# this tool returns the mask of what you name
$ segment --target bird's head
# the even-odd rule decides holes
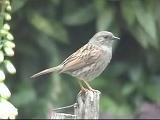
[[[105,31],[101,31],[97,33],[91,38],[92,39],[88,42],[90,42],[97,45],[102,45],[105,46],[103,45],[108,46],[112,46],[113,40],[119,40],[120,38],[114,36],[111,32]]]

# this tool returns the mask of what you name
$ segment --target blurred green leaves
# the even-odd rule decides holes
[[[109,28],[114,17],[113,15],[114,15],[112,10],[110,9],[105,9],[101,11],[98,15],[98,17],[96,25],[97,31],[99,31],[104,30]]]
[[[135,12],[133,9],[134,8],[133,3],[133,1],[123,0],[120,5],[121,5],[122,14],[124,18],[128,24],[129,25],[134,25],[136,19]]]
[[[100,1],[95,0],[94,3],[96,10],[97,16],[96,23],[96,27],[97,31],[99,31],[107,29],[111,26],[111,22],[113,21],[114,17],[114,12],[110,7],[105,0],[98,0]]]
[[[25,5],[25,3],[28,1],[26,0],[13,0],[12,3],[13,8],[13,12],[15,12]]]
[[[38,30],[43,33],[44,33],[49,36],[53,38],[53,39],[64,43],[68,43],[68,38],[66,29],[57,21],[56,22],[53,18],[53,20],[49,20],[41,15],[40,13],[32,11],[32,14],[29,14],[28,19],[33,26]]]
[[[154,6],[153,8],[155,2],[153,1],[148,2],[148,4],[147,5],[147,1],[142,2],[142,1],[137,0],[131,1],[123,0],[121,3],[122,12],[123,16],[127,23],[130,28],[129,28],[132,33],[136,38],[136,39],[144,48],[153,47],[157,49],[158,49],[159,46],[157,45],[159,44],[157,36],[157,31],[156,24],[155,13]],[[149,4],[151,5],[148,5]]]
[[[114,115],[120,115],[116,117],[134,112],[137,105],[137,103],[142,103],[146,101],[150,101],[157,104],[160,100],[159,91],[160,86],[159,79],[155,80],[153,79],[159,76],[160,67],[159,62],[160,58],[159,49],[160,45],[159,44],[160,36],[158,32],[160,28],[159,0],[125,0],[117,1],[113,0],[109,1],[105,0],[83,0],[79,1],[71,0],[47,0],[49,1],[41,0],[13,0],[14,17],[14,21],[12,21],[13,29],[16,39],[16,56],[15,60],[17,71],[16,79],[13,81],[9,81],[11,87],[14,92],[11,97],[11,101],[20,108],[19,118],[27,117],[30,118],[35,118],[35,113],[43,113],[42,116],[47,113],[46,109],[49,107],[61,106],[75,102],[75,97],[78,92],[78,85],[74,78],[67,75],[60,75],[56,73],[38,78],[38,81],[30,80],[29,77],[32,73],[42,69],[54,66],[58,64],[77,49],[84,44],[79,43],[86,43],[91,36],[97,31],[106,30],[110,31],[122,39],[119,42],[115,43],[116,45],[113,50],[113,57],[111,62],[104,73],[99,77],[92,81],[94,88],[100,90],[102,94],[100,105],[100,110],[104,112],[108,112]],[[7,52],[0,51],[0,63],[4,63],[5,58],[14,55],[13,50],[15,46],[14,42],[10,40],[14,39],[13,35],[7,32],[10,28],[5,24],[0,32],[2,37],[7,36],[3,44],[0,44],[0,48],[4,48],[3,45],[8,47],[2,50]],[[5,72],[1,68],[0,75],[0,81],[4,81],[6,77]],[[11,64],[2,66],[6,69],[15,71]],[[11,18],[7,15],[6,16],[6,20]],[[26,98],[24,101],[20,99]]]
[[[76,26],[85,24],[92,21],[95,16],[94,12],[95,14],[95,12],[93,4],[89,4],[83,7],[83,10],[82,7],[77,5],[76,2],[72,1],[71,2],[67,1],[64,3],[66,3],[64,7],[63,14],[64,14],[63,17],[63,22],[67,25],[72,26]]]
[[[159,103],[160,99],[159,89],[160,91],[159,83],[155,84],[156,83],[150,83],[152,84],[147,84],[145,87],[144,91],[147,97],[151,99],[151,100],[156,102]]]
[[[147,43],[148,44],[156,48],[158,47],[157,44],[158,46],[158,41],[156,33],[156,24],[154,15],[154,11],[150,11],[144,8],[143,4],[138,3],[141,1],[136,1],[135,4],[137,5],[134,5],[138,8],[135,9],[135,13],[137,18],[137,20],[142,28],[143,28],[144,31],[140,31],[137,32],[137,36],[149,36],[145,38],[144,38]],[[138,33],[139,32],[139,35]]]
[[[17,105],[17,107],[19,107],[24,105],[28,105],[32,103],[36,98],[36,94],[34,90],[32,89],[34,88],[30,88],[26,87],[22,89],[20,88],[18,93],[13,96],[11,100],[13,100],[11,101]]]
[[[117,118],[124,118],[131,113],[131,108],[126,104],[116,104],[118,103],[113,100],[113,99],[106,96],[102,96],[100,102],[102,103],[101,106],[100,106],[104,113],[105,110],[109,115],[115,116],[113,117]]]

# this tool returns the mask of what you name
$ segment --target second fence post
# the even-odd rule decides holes
[[[99,117],[99,103],[100,95],[100,91],[85,91],[87,92],[82,92],[78,94],[77,99],[77,104],[74,110],[74,115],[76,115],[76,119],[98,119]]]

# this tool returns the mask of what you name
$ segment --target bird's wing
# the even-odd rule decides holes
[[[67,58],[62,64],[63,64],[63,68],[61,72],[71,72],[75,70],[79,69],[93,63],[97,61],[103,53],[103,51],[97,46],[91,44],[87,44],[81,48]]]

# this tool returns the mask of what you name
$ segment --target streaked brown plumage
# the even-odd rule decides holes
[[[90,40],[87,44],[82,47],[71,55],[59,65],[55,67],[44,70],[32,76],[32,78],[37,77],[41,75],[55,71],[59,72],[60,73],[66,73],[71,75],[74,76],[80,80],[84,81],[85,84],[87,88],[93,90],[89,85],[87,82],[88,81],[92,80],[98,76],[102,73],[109,63],[111,59],[112,55],[112,44],[114,39],[119,39],[119,38],[114,36],[111,32],[106,31],[103,31],[96,33]],[[84,88],[80,82],[80,84],[82,89],[84,89]]]

